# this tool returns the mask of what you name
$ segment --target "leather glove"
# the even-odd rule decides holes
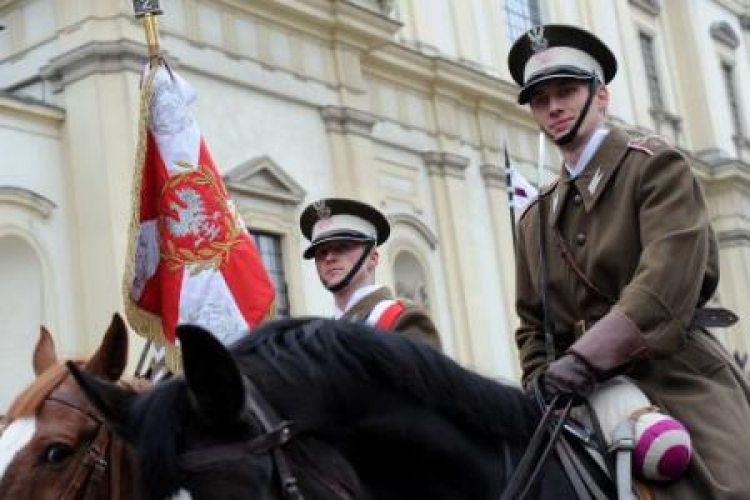
[[[557,395],[568,396],[575,396],[584,398],[592,392],[597,382],[597,374],[593,368],[579,355],[573,352],[569,352],[551,363],[544,374],[543,383],[544,390],[548,399]]]

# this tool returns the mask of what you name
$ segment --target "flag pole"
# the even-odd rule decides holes
[[[504,154],[506,177],[506,183],[508,198],[510,219],[514,254],[516,251],[516,237],[517,239],[516,230],[515,210],[514,195],[514,188],[512,180],[512,176],[511,167],[508,150],[507,138],[506,136],[504,147]]]
[[[143,20],[146,41],[148,49],[149,61],[152,67],[161,59],[158,23],[158,16],[164,14],[159,4],[159,0],[133,0],[134,11],[136,18],[142,18]]]
[[[158,16],[164,14],[159,4],[159,0],[133,0],[134,13],[136,18],[142,18],[143,22],[146,42],[148,51],[149,64],[151,68],[160,63],[161,55],[158,24]],[[147,338],[140,355],[135,371],[134,376],[137,378],[141,377],[147,356],[152,346],[153,342],[152,338]]]

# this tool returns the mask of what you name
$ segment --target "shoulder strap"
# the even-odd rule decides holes
[[[406,309],[405,303],[398,299],[391,299],[381,301],[375,306],[367,318],[366,323],[383,330],[392,330],[397,320]]]

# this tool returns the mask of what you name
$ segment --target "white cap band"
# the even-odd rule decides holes
[[[563,66],[570,66],[594,73],[599,80],[603,82],[603,70],[600,64],[586,52],[575,48],[564,46],[556,46],[534,54],[528,61],[524,69],[524,83],[528,83],[531,78],[537,73],[544,72],[551,68]]]
[[[360,217],[348,214],[335,214],[328,217],[323,218],[317,221],[313,226],[311,242],[315,242],[318,238],[321,235],[335,231],[354,231],[358,232],[377,240],[377,231],[374,225]]]

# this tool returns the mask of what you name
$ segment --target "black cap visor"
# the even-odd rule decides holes
[[[595,79],[600,80],[594,72],[589,72],[573,66],[557,66],[541,71],[531,77],[525,86],[521,90],[518,96],[518,104],[527,104],[532,96],[534,87],[543,82],[555,79],[563,79],[586,80]]]
[[[304,251],[303,256],[304,259],[312,259],[315,255],[315,250],[321,245],[333,241],[351,241],[364,243],[376,241],[374,237],[355,231],[333,231],[331,232],[322,234]]]

